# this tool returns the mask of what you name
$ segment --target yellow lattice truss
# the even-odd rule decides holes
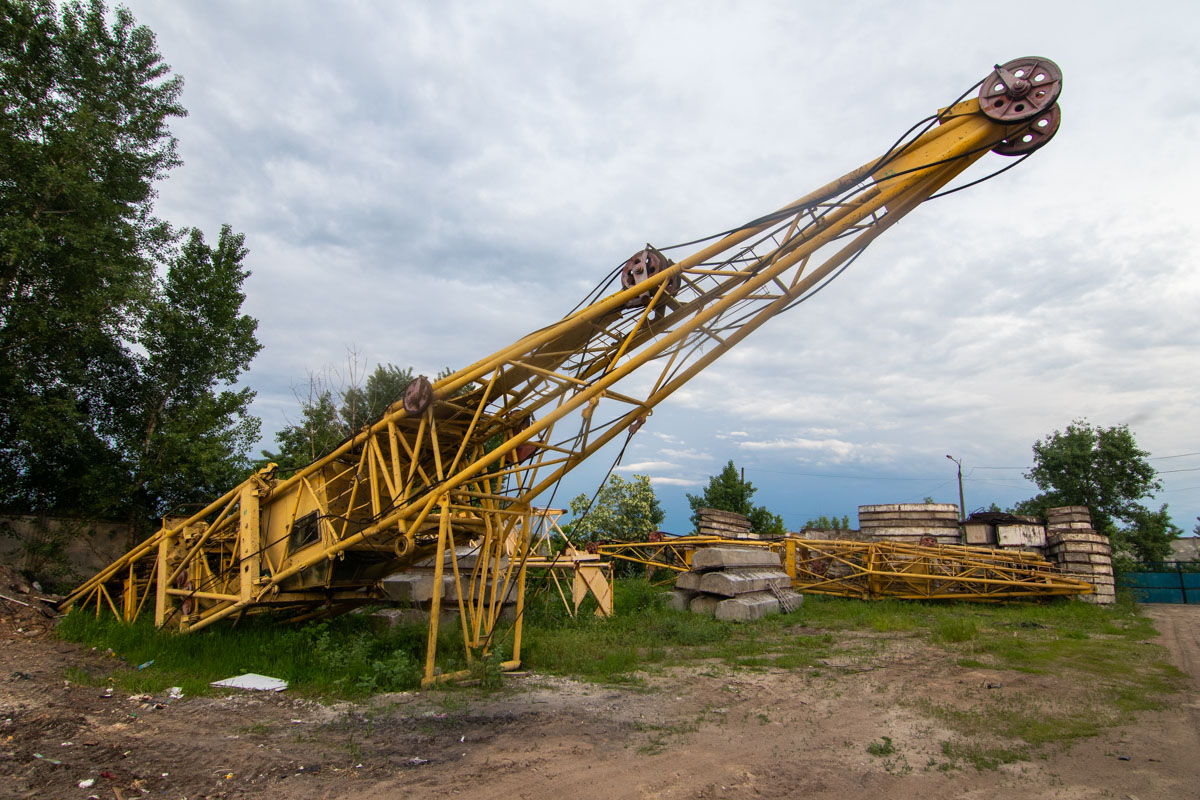
[[[1038,130],[1033,110],[1023,119],[996,121],[973,98],[941,110],[879,157],[797,200],[718,237],[675,263],[649,246],[570,313],[433,384],[422,378],[381,416],[322,458],[286,477],[270,466],[186,519],[167,520],[159,532],[82,585],[67,599],[67,606],[95,605],[131,619],[144,611],[153,595],[156,624],[187,632],[268,609],[296,619],[341,611],[372,601],[375,582],[426,557],[454,571],[468,661],[496,644],[495,606],[485,601],[507,582],[522,586],[529,541],[540,523],[532,508],[535,499],[608,442],[633,436],[657,405],[763,324],[810,295],[883,233],[977,160]],[[477,574],[462,574],[454,546],[473,541],[483,554]],[[519,544],[507,560],[498,555],[513,537]],[[443,598],[435,593],[431,642]],[[520,624],[509,629],[519,651]],[[425,679],[435,678],[430,659]]]

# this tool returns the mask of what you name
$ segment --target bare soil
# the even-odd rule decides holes
[[[471,689],[382,695],[362,704],[324,704],[290,695],[247,692],[192,698],[106,696],[103,689],[66,680],[69,667],[104,676],[114,668],[107,655],[56,640],[36,615],[17,616],[0,609],[0,798],[373,798],[377,797],[568,798],[944,798],[1200,798],[1200,606],[1147,606],[1174,664],[1191,675],[1191,685],[1165,711],[1140,713],[1130,723],[1066,747],[1055,745],[1034,752],[1032,758],[981,771],[967,763],[948,764],[940,744],[957,736],[921,711],[923,699],[942,704],[987,693],[1016,696],[1075,697],[1088,690],[1053,676],[960,668],[945,650],[896,634],[856,634],[843,656],[806,671],[730,669],[720,664],[664,670],[634,689],[603,686],[530,673],[509,676],[504,691],[487,695]],[[867,747],[889,736],[892,752],[872,755]]]

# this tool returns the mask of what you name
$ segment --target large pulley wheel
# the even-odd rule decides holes
[[[993,148],[992,152],[1006,156],[1018,156],[1033,152],[1048,142],[1058,130],[1061,119],[1061,113],[1056,103],[1046,111],[1038,115],[1027,125],[1004,139],[1000,144]]]
[[[979,93],[980,107],[984,114],[995,121],[1006,123],[1024,122],[1048,111],[1056,102],[1061,92],[1062,84],[1062,73],[1058,66],[1047,58],[1027,57],[1012,60],[1003,65],[998,65],[983,83]]]

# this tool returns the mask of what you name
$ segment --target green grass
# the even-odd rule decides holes
[[[871,756],[881,757],[894,754],[896,749],[891,738],[887,736],[883,736],[880,740],[871,742],[865,749]]]
[[[717,660],[730,667],[799,669],[816,663],[832,653],[834,637],[827,633],[798,635],[791,631],[801,620],[802,611],[745,624],[723,622],[703,615],[675,612],[666,608],[667,592],[637,579],[621,579],[616,582],[613,619],[600,619],[584,610],[575,618],[569,617],[556,597],[533,598],[527,606],[522,662],[532,669],[605,682],[626,682],[636,672],[650,666],[668,666]]]
[[[61,638],[93,646],[99,651],[113,650],[112,664],[91,672],[72,667],[64,678],[89,685],[105,684],[110,676],[121,691],[158,693],[172,686],[180,686],[186,695],[210,694],[210,682],[249,672],[287,679],[292,690],[304,694],[362,697],[376,692],[404,690],[419,687],[427,634],[425,625],[403,626],[384,636],[372,632],[365,618],[357,614],[296,627],[283,627],[264,621],[247,621],[236,627],[216,627],[185,636],[158,631],[146,617],[131,626],[107,617],[75,611],[62,620],[57,630]],[[454,626],[443,626],[439,636],[439,665],[447,672],[465,667],[453,654],[461,651],[461,635]],[[152,661],[144,670],[135,666]]]

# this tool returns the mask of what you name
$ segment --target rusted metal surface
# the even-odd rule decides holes
[[[425,376],[420,376],[408,385],[404,391],[402,403],[405,410],[411,417],[423,413],[433,400],[434,393],[432,385]]]
[[[1039,114],[1026,126],[1005,138],[1003,142],[992,149],[994,153],[1006,156],[1017,156],[1033,152],[1048,142],[1058,130],[1061,120],[1060,107],[1056,104]]]
[[[645,249],[638,252],[628,259],[621,268],[621,280],[623,288],[628,289],[663,271],[674,263],[663,254],[648,244]],[[654,286],[639,295],[628,303],[629,306],[641,306],[649,303],[658,286]],[[680,281],[676,275],[667,281],[663,290],[666,295],[674,295],[678,288]]]
[[[997,67],[983,83],[979,93],[980,106],[983,113],[991,119],[1001,122],[1020,122],[1028,120],[1046,111],[1055,104],[1061,92],[1062,72],[1054,62],[1044,58],[1027,57],[1010,61]]]

